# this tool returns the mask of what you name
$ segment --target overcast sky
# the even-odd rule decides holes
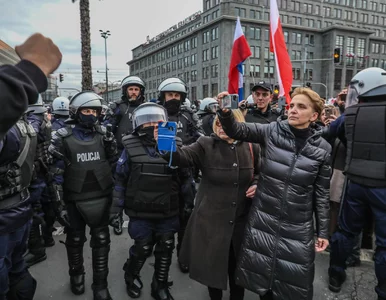
[[[127,63],[132,57],[131,49],[146,41],[146,36],[153,37],[181,21],[192,14],[202,9],[202,0],[90,0],[91,38],[93,77],[94,83],[105,80],[105,57],[104,40],[100,35],[99,29],[110,30],[111,34],[107,41],[109,76],[109,81],[119,80],[129,73]],[[59,47],[63,55],[63,61],[56,73],[64,73],[64,81],[59,87],[81,87],[81,58],[79,2],[73,4],[71,0],[0,0],[0,39],[4,41],[13,47],[21,43],[30,35],[35,32],[39,32],[51,38]]]

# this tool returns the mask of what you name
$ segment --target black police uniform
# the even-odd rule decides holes
[[[26,120],[22,119],[7,132],[3,140],[0,141],[0,250],[0,291],[0,299],[11,299],[16,300],[33,299],[36,287],[36,282],[28,271],[24,262],[23,255],[26,250],[30,220],[32,216],[32,212],[28,187],[32,178],[34,160],[36,151],[37,139],[35,130]]]
[[[47,190],[48,168],[52,160],[48,152],[48,148],[51,138],[51,124],[44,113],[40,113],[34,114],[33,112],[28,115],[28,120],[38,134],[35,160],[34,164],[35,170],[33,178],[29,187],[30,198],[34,212],[28,243],[28,251],[25,256],[25,260],[28,266],[31,266],[46,259],[46,245],[52,245],[53,243],[52,233],[53,229],[53,225],[55,220],[51,205],[51,200],[49,196],[44,194]]]
[[[146,260],[150,256],[155,244],[155,269],[152,284],[152,296],[156,299],[170,299],[168,277],[174,246],[174,235],[179,227],[179,190],[180,186],[177,171],[169,167],[167,161],[157,153],[155,140],[151,138],[150,142],[145,136],[138,136],[136,132],[123,138],[124,150],[118,162],[115,177],[114,201],[113,208],[121,209],[121,203],[124,203],[125,213],[130,217],[129,226],[130,237],[135,241],[130,250],[130,257],[124,265],[126,283],[128,295],[133,298],[139,298],[143,285],[140,279],[139,274]]]
[[[347,141],[347,151],[345,173],[348,179],[348,186],[343,200],[339,222],[339,229],[332,237],[331,244],[330,267],[329,271],[330,279],[330,289],[338,292],[345,278],[345,263],[356,243],[356,238],[361,232],[365,224],[366,212],[370,206],[375,220],[375,233],[377,246],[374,257],[375,271],[378,281],[376,289],[379,299],[386,299],[386,176],[386,101],[378,102],[365,102],[346,108],[345,113],[329,126],[332,133],[336,130],[338,134],[346,134],[340,137],[342,141]],[[377,130],[369,130],[371,128]]]
[[[89,225],[91,236],[90,245],[92,249],[93,281],[94,299],[110,299],[107,291],[108,257],[110,249],[110,237],[108,225],[109,215],[105,213],[110,209],[113,183],[111,168],[111,164],[117,160],[117,152],[115,140],[107,142],[105,127],[96,126],[91,129],[84,128],[78,123],[72,128],[61,128],[53,134],[52,143],[49,149],[56,160],[52,169],[53,175],[53,189],[65,203],[68,214],[70,226],[67,230],[66,245],[71,283],[71,289],[74,294],[80,294],[84,292],[83,244],[86,240],[85,233],[85,226]],[[102,296],[98,295],[98,291],[104,291]]]

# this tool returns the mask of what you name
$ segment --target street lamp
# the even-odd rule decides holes
[[[104,38],[105,42],[105,61],[106,65],[105,69],[106,77],[106,90],[105,88],[106,96],[106,101],[109,102],[108,95],[108,73],[107,56],[107,37],[111,35],[109,30],[105,31],[101,30],[99,30],[101,34],[101,37]]]

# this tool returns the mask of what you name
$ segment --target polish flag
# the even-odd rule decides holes
[[[228,83],[228,92],[231,94],[239,94],[239,101],[244,100],[243,82],[242,65],[245,60],[252,54],[249,46],[241,27],[240,19],[238,16],[237,20],[234,37],[232,52],[231,57],[230,67],[228,75],[229,82]]]
[[[270,51],[274,53],[275,57],[275,63],[276,69],[278,76],[278,81],[280,88],[279,96],[285,96],[286,101],[289,105],[290,99],[289,93],[291,89],[292,85],[292,66],[290,58],[285,41],[282,28],[277,4],[277,0],[270,0]]]

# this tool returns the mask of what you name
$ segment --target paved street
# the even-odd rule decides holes
[[[92,300],[91,282],[92,278],[91,261],[91,251],[87,241],[85,247],[86,289],[85,295],[79,296],[75,296],[70,292],[67,259],[64,245],[58,242],[65,239],[64,235],[55,236],[56,244],[54,247],[47,249],[48,259],[30,268],[31,272],[38,281],[38,285],[35,297],[38,300],[52,299],[59,300],[68,300],[72,299],[85,300]],[[374,290],[376,281],[373,269],[373,264],[370,262],[364,262],[361,267],[349,269],[346,283],[340,294],[333,294],[328,289],[327,282],[328,254],[318,254],[316,260],[316,270],[314,288],[314,300],[377,300]],[[111,235],[112,243],[111,242],[109,285],[111,294],[114,300],[131,299],[126,295],[122,266],[128,255],[128,248],[133,244],[127,233],[127,227],[124,233],[120,236]],[[176,261],[174,261],[171,268],[170,278],[174,283],[171,290],[175,300],[209,300],[209,298],[206,287],[190,279],[188,275],[180,273]],[[147,300],[151,300],[150,291],[150,284],[153,271],[153,267],[154,257],[150,257],[146,263],[141,273],[144,284],[143,294],[140,299]],[[256,300],[260,299],[254,294],[247,291],[245,300]],[[225,296],[224,299],[228,300],[230,296]]]

